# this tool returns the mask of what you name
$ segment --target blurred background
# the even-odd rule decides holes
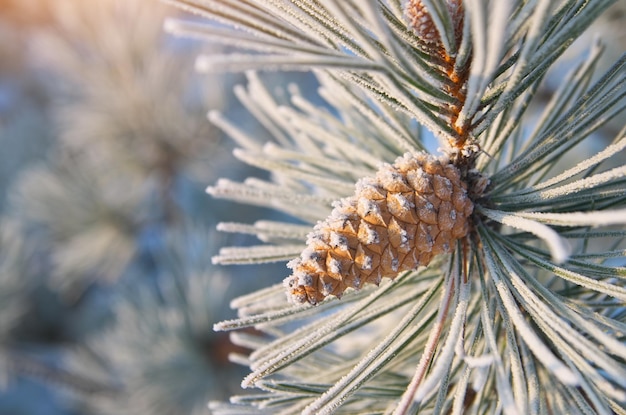
[[[217,219],[252,222],[257,218],[272,218],[273,213],[212,199],[203,190],[219,176],[238,180],[255,173],[232,161],[230,142],[205,118],[209,108],[236,114],[242,110],[231,94],[232,85],[243,80],[239,75],[198,76],[192,71],[195,55],[210,52],[210,45],[173,37],[163,32],[163,18],[180,16],[178,10],[154,0],[0,0],[0,310],[0,414],[181,414],[204,413],[209,399],[225,399],[237,389],[245,371],[226,360],[229,353],[235,351],[226,334],[212,332],[213,323],[234,316],[227,304],[232,297],[282,280],[288,271],[283,267],[212,267],[210,259],[221,245],[243,245],[252,242],[239,235],[214,233]]]
[[[205,118],[209,108],[223,111],[241,127],[253,129],[263,142],[265,133],[232,97],[232,86],[243,81],[241,75],[195,75],[192,66],[197,53],[220,52],[208,45],[167,35],[162,29],[164,17],[194,18],[154,0],[0,0],[0,415],[73,414],[205,414],[207,400],[225,399],[237,390],[246,370],[228,362],[227,354],[239,351],[229,342],[227,334],[212,332],[214,322],[235,317],[227,304],[233,297],[280,281],[288,274],[284,264],[249,267],[213,267],[210,260],[222,245],[244,245],[256,242],[242,235],[215,233],[217,221],[278,219],[275,212],[211,199],[203,190],[220,176],[238,180],[264,172],[248,170],[231,156],[232,144]],[[624,49],[623,3],[601,28],[610,38],[607,61],[610,65]],[[561,77],[548,78],[546,98],[553,82]],[[590,39],[583,40],[578,51],[587,47]],[[301,73],[293,78],[311,80]]]

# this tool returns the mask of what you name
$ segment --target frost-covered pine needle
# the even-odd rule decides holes
[[[232,54],[199,57],[196,65],[202,70],[247,71],[248,85],[236,88],[237,97],[274,139],[264,144],[228,114],[210,113],[210,120],[231,134],[241,148],[234,153],[239,160],[271,172],[271,179],[221,180],[207,189],[212,196],[279,210],[291,217],[292,221],[230,222],[218,226],[223,231],[257,235],[263,246],[224,248],[213,261],[222,264],[283,261],[323,237],[306,231],[328,218],[337,202],[354,194],[356,183],[385,169],[381,165],[435,146],[425,140],[427,129],[438,138],[446,159],[458,167],[473,204],[469,235],[454,243],[449,254],[436,256],[428,266],[397,275],[394,281],[343,292],[340,301],[331,295],[314,307],[288,303],[279,285],[232,300],[241,318],[215,324],[216,331],[252,327],[258,332],[235,337],[252,351],[248,357],[232,357],[251,368],[242,385],[257,392],[232,398],[230,404],[211,403],[214,413],[330,413],[362,414],[381,413],[619,413],[626,404],[625,280],[626,190],[623,124],[607,139],[605,127],[625,113],[625,57],[596,78],[593,71],[603,47],[593,45],[586,59],[574,65],[541,114],[531,117],[529,109],[541,106],[542,79],[567,46],[612,4],[611,0],[546,2],[468,0],[464,1],[334,0],[201,1],[175,0],[174,4],[218,23],[169,21],[165,28],[174,33],[226,44],[238,50]],[[316,75],[318,90],[264,83],[263,74],[249,70],[308,70]],[[405,13],[410,2],[411,10],[432,15],[421,28],[413,28]],[[371,247],[393,242],[363,236],[361,242]],[[350,247],[329,236],[335,254]],[[593,154],[580,153],[591,140],[598,146]],[[327,272],[339,274],[342,268],[330,259]],[[455,7],[462,7],[462,18],[455,17]],[[443,226],[438,218],[430,226]]]

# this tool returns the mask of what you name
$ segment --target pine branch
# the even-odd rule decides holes
[[[622,302],[624,298],[624,199],[623,130],[608,147],[563,168],[578,146],[624,112],[623,58],[593,84],[594,66],[603,49],[595,44],[586,60],[574,68],[531,127],[526,113],[536,105],[543,77],[563,52],[613,2],[605,1],[524,2],[416,0],[401,5],[399,1],[272,1],[258,2],[179,1],[174,3],[225,24],[226,29],[178,22],[167,24],[172,32],[242,45],[235,54],[200,58],[200,69],[313,69],[320,84],[319,97],[309,97],[293,87],[287,90],[288,102],[279,106],[255,73],[248,76],[249,87],[236,90],[240,99],[275,138],[272,144],[261,145],[221,115],[210,116],[244,148],[234,153],[241,161],[272,172],[272,182],[250,179],[242,184],[222,180],[208,190],[216,196],[273,208],[311,224],[308,236],[303,225],[264,228],[258,224],[224,223],[220,229],[257,235],[268,245],[223,250],[215,261],[265,261],[293,255],[292,275],[284,281],[292,301],[316,304],[315,308],[288,303],[277,286],[233,301],[241,318],[216,324],[217,331],[253,326],[264,335],[239,339],[253,350],[247,358],[234,357],[252,369],[242,386],[259,388],[256,394],[232,398],[232,406],[211,405],[219,413],[252,407],[274,413],[468,412],[485,413],[608,413],[626,402]],[[450,234],[449,224],[461,216],[459,208],[450,209],[454,186],[464,189],[453,200],[468,197],[467,233]],[[440,138],[443,156],[426,156],[424,137],[413,132],[424,127]],[[590,241],[603,245],[589,252]],[[376,290],[363,282],[381,283]],[[441,168],[456,172],[443,176]]]

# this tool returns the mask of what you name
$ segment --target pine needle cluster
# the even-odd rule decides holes
[[[602,126],[624,114],[626,58],[619,58],[605,74],[593,75],[603,48],[600,43],[590,45],[586,59],[571,67],[539,115],[530,116],[539,101],[543,78],[572,42],[614,2],[561,1],[327,0],[174,0],[174,4],[220,24],[169,20],[167,30],[235,47],[231,54],[199,56],[195,67],[201,71],[247,71],[248,85],[235,90],[240,101],[274,138],[264,144],[225,116],[213,111],[209,118],[237,141],[236,157],[245,163],[271,172],[271,180],[251,178],[241,183],[223,179],[207,190],[212,196],[272,208],[294,217],[292,221],[227,222],[218,226],[222,231],[254,234],[264,243],[250,247],[224,247],[214,261],[221,264],[287,261],[309,253],[316,242],[314,225],[332,219],[333,202],[354,196],[356,183],[375,176],[400,156],[428,151],[423,131],[430,130],[440,141],[440,156],[456,167],[473,205],[466,234],[449,240],[451,249],[396,275],[380,284],[346,289],[339,301],[334,295],[315,297],[316,306],[289,303],[281,283],[232,301],[241,318],[216,324],[217,331],[255,327],[255,333],[234,331],[232,339],[252,352],[232,359],[251,368],[242,385],[257,392],[233,397],[229,403],[212,403],[214,413],[319,413],[495,413],[518,414],[581,413],[626,413],[626,298],[624,252],[626,214],[624,149],[626,142],[624,123],[600,152],[581,157],[577,152],[587,141],[600,141]],[[256,70],[311,70],[319,83],[318,96],[312,98],[294,84],[279,92],[265,86]],[[315,280],[302,277],[303,286],[337,295],[330,284],[354,259],[346,254],[346,264],[312,267],[323,276]],[[338,232],[326,253],[340,248],[339,240],[350,232]],[[368,245],[387,244],[390,233]]]

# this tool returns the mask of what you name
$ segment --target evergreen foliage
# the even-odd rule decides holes
[[[576,152],[586,140],[598,140],[597,132],[612,119],[624,114],[624,56],[597,79],[592,75],[603,47],[596,43],[587,52],[587,59],[572,67],[539,115],[531,118],[545,74],[576,38],[611,5],[612,1],[468,1],[328,0],[208,1],[176,0],[176,4],[222,25],[169,21],[168,31],[233,46],[235,53],[199,56],[195,67],[201,71],[312,70],[319,81],[320,106],[290,84],[287,103],[279,102],[253,71],[248,73],[248,87],[239,89],[239,99],[274,136],[274,142],[260,143],[220,115],[212,114],[212,120],[232,135],[240,148],[233,154],[243,162],[271,171],[271,180],[219,181],[207,191],[214,196],[278,209],[292,216],[299,223],[224,223],[223,230],[256,234],[266,244],[242,248],[223,248],[214,262],[228,264],[291,260],[301,253],[313,264],[297,278],[309,297],[316,291],[342,295],[341,301],[331,296],[315,307],[289,304],[280,285],[233,300],[241,318],[217,323],[217,331],[254,327],[262,336],[233,332],[234,341],[252,350],[247,357],[234,357],[251,368],[242,385],[258,392],[233,397],[229,403],[212,403],[215,413],[239,413],[250,408],[263,413],[543,413],[623,413],[626,397],[626,345],[624,337],[624,226],[626,219],[623,154],[625,139],[623,125],[601,152],[575,163]],[[337,270],[349,267],[349,259],[337,266],[318,264],[320,243],[330,259],[339,247],[320,233],[335,201],[352,195],[357,181],[381,171],[399,155],[425,150],[422,127],[437,135],[443,152],[459,170],[474,204],[468,237],[460,239],[450,254],[437,256],[428,266],[397,274],[394,281],[342,293],[332,289]],[[389,241],[382,237],[368,240],[383,249]]]
[[[611,19],[624,7],[612,0],[167,0],[171,8],[155,0],[0,0],[0,185],[6,190],[0,200],[0,412],[20,410],[34,414],[396,414],[429,413],[584,414],[626,414],[626,128],[624,124],[626,69],[623,39],[612,35]],[[235,148],[219,139],[229,135]]]

